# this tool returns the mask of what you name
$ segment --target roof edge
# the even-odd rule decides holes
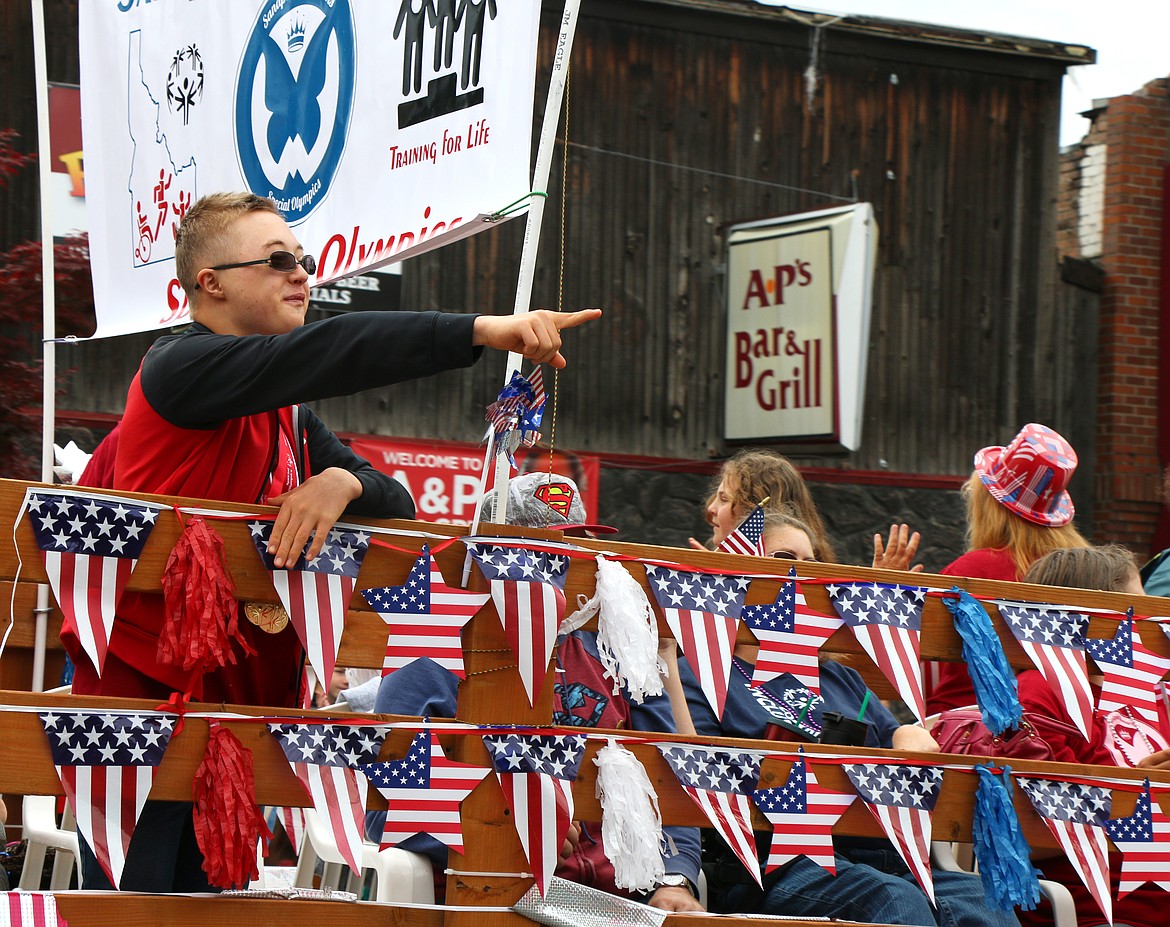
[[[959,48],[1055,61],[1070,66],[1095,64],[1097,59],[1096,50],[1086,45],[927,23],[870,16],[806,11],[786,6],[771,6],[752,0],[627,0],[647,5],[669,7],[776,22],[780,22],[922,44]]]

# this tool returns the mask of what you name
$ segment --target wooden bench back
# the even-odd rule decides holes
[[[477,673],[500,662],[487,652],[507,646],[500,623],[490,602],[466,627],[464,641],[469,678],[460,686],[458,714],[463,722],[547,725],[552,717],[552,685],[544,684],[535,706],[530,706],[516,675]],[[34,707],[156,708],[154,704],[129,699],[97,699],[6,691],[0,697],[17,710],[0,712],[0,743],[6,744],[0,768],[0,792],[15,794],[61,794],[61,790]],[[1141,615],[1160,614],[1169,603],[1162,599],[885,571],[842,565],[800,564],[801,574],[815,578],[892,581],[939,589],[960,585],[979,597],[1051,602],[1121,612],[1132,606]],[[528,868],[499,789],[491,784],[479,787],[463,804],[466,854],[458,863],[465,873],[520,873]],[[30,589],[46,577],[27,518],[16,522],[27,484],[4,480],[0,482],[0,523],[16,524],[14,548],[10,533],[0,545],[0,578],[15,595],[16,609],[10,647],[31,645]],[[790,566],[787,562],[599,540],[576,541],[586,549],[630,557],[626,568],[645,588],[647,580],[640,561],[665,561],[699,567],[766,575],[751,582],[747,603],[771,603]],[[371,545],[358,578],[358,589],[404,583],[425,534],[457,539],[465,529],[408,522],[368,522],[403,532],[383,539],[393,546]],[[258,802],[268,805],[302,805],[308,802],[276,742],[263,723],[243,720],[225,722],[253,752]],[[947,769],[933,820],[936,839],[968,840],[977,777],[969,771],[975,759],[949,756],[936,759],[963,769]],[[188,716],[182,734],[173,740],[157,773],[152,796],[160,799],[189,800],[192,778],[207,741],[207,721]],[[241,520],[213,522],[225,542],[230,570],[241,600],[277,602],[277,595]],[[379,667],[385,650],[385,625],[358,594],[353,597],[337,662],[344,666]],[[632,744],[657,791],[665,824],[708,826],[652,744]],[[507,905],[520,896],[531,881],[508,876],[463,875],[449,879],[447,901],[456,905]],[[158,591],[164,564],[181,528],[176,513],[162,512],[129,585],[135,591]],[[921,648],[923,659],[960,660],[962,648],[950,615],[938,597],[928,595],[922,619]],[[763,765],[761,788],[783,785],[796,745],[745,740],[716,740],[663,735],[655,739],[721,743],[773,752]],[[591,760],[601,742],[592,739],[573,792],[579,819],[598,820],[601,812],[594,792],[596,771]],[[1136,771],[1020,761],[1012,764],[1016,772],[1059,775],[1106,775],[1125,783],[1140,783],[1143,776]],[[875,669],[847,629],[841,629],[823,648],[866,669],[867,678],[876,682]],[[593,593],[595,563],[584,557],[572,560],[565,592],[569,602]],[[1016,802],[1026,837],[1033,846],[1056,847],[1054,840],[1018,790]],[[881,833],[868,811],[857,802],[836,827],[838,833],[875,836]],[[447,581],[455,584],[462,575],[465,548],[456,540],[436,555]],[[451,753],[461,760],[490,765],[479,737],[452,735]],[[118,493],[123,496],[244,514],[271,511],[262,508]],[[409,724],[386,739],[381,758],[402,757],[417,719],[385,718]],[[990,604],[989,610],[1013,667],[1031,665]],[[1170,643],[1156,626],[1143,622],[1142,639],[1154,651],[1170,655]],[[192,712],[232,710],[258,719],[268,714],[262,706],[195,705]],[[824,586],[809,582],[804,591],[811,608],[832,611]],[[839,767],[823,765],[817,774],[829,788],[851,789]],[[1121,616],[1093,616],[1089,636],[1110,637]],[[1132,812],[1135,792],[1119,787],[1115,792],[1114,816]],[[558,533],[484,526],[503,536],[560,538]],[[896,752],[856,748],[857,755],[896,758]],[[810,755],[841,749],[805,744]],[[371,789],[370,808],[384,807],[384,799]],[[483,578],[473,570],[471,583],[485,589]],[[756,814],[755,826],[767,830],[767,822]],[[671,632],[660,616],[660,634]],[[740,637],[753,639],[745,626]]]

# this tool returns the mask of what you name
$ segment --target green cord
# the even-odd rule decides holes
[[[515,212],[519,211],[528,199],[534,196],[539,196],[547,198],[547,192],[541,191],[533,191],[523,196],[490,215],[491,220],[503,218]]]

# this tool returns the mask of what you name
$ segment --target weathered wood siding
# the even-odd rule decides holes
[[[1087,371],[1067,359],[1086,355],[1093,338],[1075,306],[1060,298],[1054,253],[1054,209],[1060,81],[1066,62],[1051,54],[941,46],[912,34],[837,24],[816,31],[781,12],[734,0],[588,0],[583,6],[571,64],[563,298],[564,307],[603,306],[604,321],[570,336],[556,419],[558,444],[587,451],[687,458],[722,457],[726,229],[735,222],[838,204],[854,196],[874,203],[881,232],[862,449],[851,456],[797,458],[807,464],[929,473],[966,473],[975,448],[1010,437],[1023,422],[1038,419],[1071,434],[1079,424]],[[482,431],[480,412],[499,387],[503,360],[491,357],[472,370],[317,405],[337,430],[476,440]],[[523,231],[520,220],[406,265],[402,301],[406,307],[511,311]],[[64,350],[61,362],[79,367],[63,407],[108,410],[135,366],[119,342]],[[537,305],[558,303],[562,183],[559,160],[550,183],[534,296]],[[561,4],[548,2],[542,33],[538,100],[542,103]],[[815,43],[817,79],[811,90],[805,76]]]

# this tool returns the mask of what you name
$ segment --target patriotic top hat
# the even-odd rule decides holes
[[[1031,423],[1024,426],[1007,447],[993,446],[982,449],[974,457],[974,468],[993,497],[1016,514],[1031,522],[1049,527],[1060,527],[1072,521],[1075,510],[1067,488],[1079,461],[1073,447],[1057,432],[1043,425]]]

